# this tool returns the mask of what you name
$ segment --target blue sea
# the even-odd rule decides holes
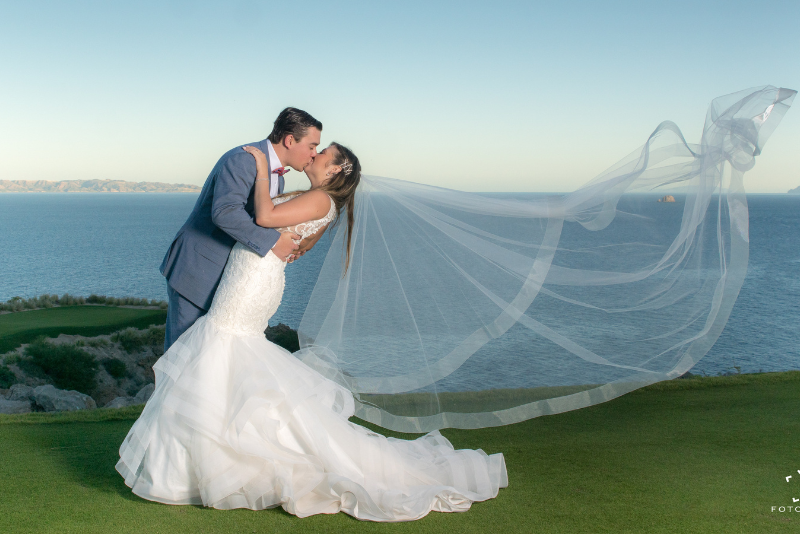
[[[163,256],[177,231],[193,208],[197,195],[189,193],[161,194],[22,193],[0,195],[0,300],[5,301],[15,296],[27,298],[44,294],[130,296],[166,300],[166,284],[158,269]],[[735,371],[736,366],[742,372],[800,370],[800,195],[749,195],[750,223],[750,261],[747,277],[725,330],[713,348],[692,371],[712,375]],[[284,323],[294,328],[298,326],[330,243],[326,235],[312,251],[286,269],[286,289],[281,307],[269,323]]]

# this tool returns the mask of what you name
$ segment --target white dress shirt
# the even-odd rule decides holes
[[[269,160],[270,170],[273,171],[278,168],[283,166],[276,153],[271,142],[267,140],[268,153],[267,155]],[[278,194],[279,179],[278,175],[271,171],[270,178],[270,197],[273,198]]]
[[[267,155],[269,162],[270,170],[273,170],[283,166],[282,165],[275,151],[271,142],[267,139],[267,145],[268,151]],[[278,193],[279,178],[277,174],[271,173],[269,178],[270,182],[270,197],[274,198]],[[272,248],[274,248],[274,244]]]

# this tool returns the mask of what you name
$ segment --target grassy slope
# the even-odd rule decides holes
[[[138,328],[145,328],[152,324],[164,324],[166,320],[166,310],[142,309],[99,306],[69,306],[13,313],[0,315],[0,353],[4,353],[32,340],[39,335],[55,337],[62,333],[92,336],[110,333],[131,326]]]
[[[473,431],[443,430],[457,448],[482,448],[488,452],[504,452],[511,484],[494,500],[475,504],[467,514],[433,513],[417,522],[390,525],[359,522],[343,514],[298,519],[278,509],[255,512],[247,510],[223,511],[192,506],[167,506],[134,497],[114,469],[118,447],[140,409],[104,410],[83,413],[0,416],[0,532],[150,533],[243,532],[500,532],[572,533],[583,532],[744,533],[797,532],[800,520],[794,513],[773,513],[770,506],[791,504],[791,497],[800,498],[800,454],[800,372],[671,381],[655,385],[593,407],[498,428]],[[790,484],[783,477],[796,474]]]

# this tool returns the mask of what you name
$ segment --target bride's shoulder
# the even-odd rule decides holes
[[[324,191],[319,189],[313,189],[302,193],[302,195],[306,202],[312,203],[316,206],[323,207],[327,210],[332,202],[332,198]]]
[[[298,209],[310,216],[322,216],[328,213],[331,208],[335,204],[332,198],[326,192],[316,189],[300,192],[291,196],[287,195],[284,198],[287,204],[287,208]],[[292,200],[291,204],[288,204],[288,200]],[[277,202],[283,202],[283,200]]]

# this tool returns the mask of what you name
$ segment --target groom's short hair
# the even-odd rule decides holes
[[[302,139],[307,133],[309,128],[314,127],[321,131],[322,129],[322,123],[303,110],[291,107],[286,107],[278,116],[274,123],[273,129],[267,140],[274,144],[280,144],[286,136],[292,134],[296,141]]]

